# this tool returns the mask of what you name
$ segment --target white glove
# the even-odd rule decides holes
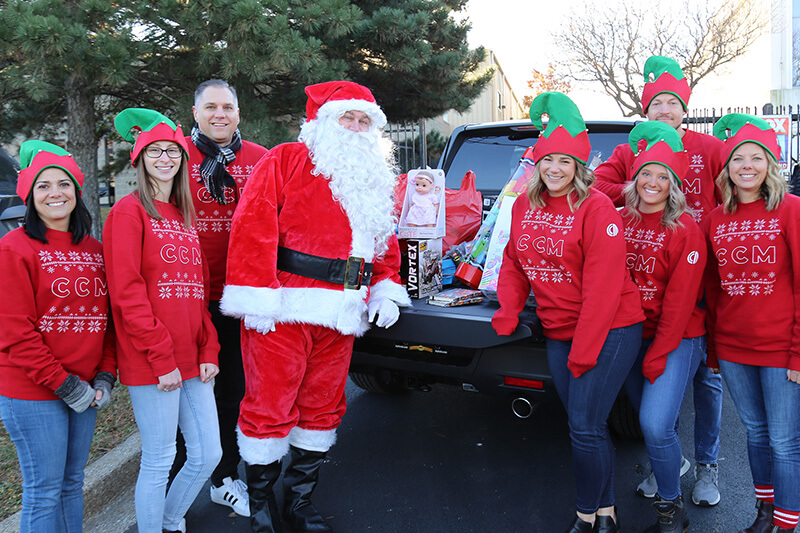
[[[275,320],[272,318],[256,315],[245,315],[244,320],[244,324],[247,329],[254,330],[265,335],[270,332],[275,332]]]
[[[393,325],[398,319],[400,314],[399,307],[391,300],[387,298],[383,298],[368,302],[369,322],[373,322],[377,316],[375,323],[377,326],[387,328]]]

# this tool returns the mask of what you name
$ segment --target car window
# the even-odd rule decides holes
[[[526,149],[534,145],[538,139],[538,131],[525,134],[516,132],[509,135],[489,135],[465,139],[456,152],[446,171],[446,187],[451,188],[458,188],[465,173],[472,169],[476,175],[476,186],[479,190],[499,192],[512,175]],[[599,132],[589,134],[592,151],[590,158],[590,168],[594,168],[602,162],[608,159],[616,146],[628,142],[628,132]]]
[[[5,150],[0,147],[0,195],[14,195],[16,189],[17,167],[17,163]]]

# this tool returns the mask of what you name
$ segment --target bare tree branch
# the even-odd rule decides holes
[[[599,9],[589,0],[571,15],[568,28],[556,34],[555,40],[564,55],[556,62],[569,79],[579,82],[599,83],[605,93],[613,98],[624,116],[643,115],[640,99],[643,82],[642,70],[645,60],[652,55],[665,55],[673,58],[681,64],[691,89],[710,74],[719,71],[745,53],[764,32],[769,21],[768,12],[764,8],[763,0],[687,0],[681,5],[665,0],[644,3],[625,0],[616,7]]]

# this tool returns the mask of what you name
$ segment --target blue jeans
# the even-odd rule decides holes
[[[656,478],[659,496],[665,499],[674,500],[681,495],[680,484],[680,472],[682,451],[677,429],[677,422],[682,402],[689,384],[696,372],[701,360],[705,357],[705,336],[688,339],[682,339],[678,347],[668,354],[664,372],[652,383],[642,375],[641,369],[644,357],[653,339],[643,340],[639,355],[625,383],[625,389],[633,405],[639,412],[640,422],[652,468]]]
[[[721,375],[712,373],[705,364],[708,356],[704,355],[694,376],[693,385],[693,399],[695,411],[694,443],[695,447],[695,461],[704,464],[717,464],[720,445],[719,439],[722,416],[723,388]]]
[[[774,485],[775,506],[788,511],[800,512],[800,385],[787,380],[786,368],[762,367],[736,363],[720,360],[720,367],[730,393],[747,433],[748,454],[754,485]]]
[[[16,446],[23,482],[23,487],[20,533],[61,532],[73,533],[82,531],[83,513],[83,492],[84,468],[88,460],[90,446],[94,430],[97,410],[91,407],[82,413],[76,413],[61,400],[43,401],[22,400],[0,396],[0,416],[12,441]]]
[[[610,330],[599,354],[595,367],[575,379],[567,367],[568,357],[572,342],[546,339],[548,362],[557,392],[567,412],[572,446],[573,470],[577,493],[577,510],[582,513],[591,514],[602,508],[614,505],[615,451],[607,429],[607,419],[619,391],[637,356],[642,336],[642,323]]]
[[[180,522],[221,458],[218,422],[212,382],[204,383],[197,377],[181,383],[183,387],[170,392],[159,391],[156,385],[130,386],[129,390],[135,417],[142,441],[142,452],[140,470],[135,490],[135,506],[139,533],[161,533],[162,529],[177,530]],[[169,492],[165,495],[168,476],[176,451],[176,433],[179,426],[186,443],[187,459],[170,486]]]

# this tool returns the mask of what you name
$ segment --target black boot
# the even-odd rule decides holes
[[[290,463],[284,474],[284,519],[295,530],[301,532],[331,532],[332,530],[310,501],[311,496],[318,481],[319,469],[326,457],[326,453],[310,451],[290,446]]]
[[[615,517],[613,520],[610,516],[604,515],[596,515],[594,530],[594,533],[620,533],[619,520],[619,514],[616,505],[614,509],[615,513]]]
[[[740,531],[739,533],[767,533],[771,531],[773,524],[774,503],[758,499],[756,504],[757,516],[755,520],[751,526]]]
[[[245,463],[245,468],[250,506],[250,525],[253,533],[282,533],[282,524],[275,497],[273,488],[281,473],[281,462],[277,461],[267,465]]]
[[[570,527],[566,533],[593,533],[594,528],[592,524],[588,522],[583,521],[580,517],[576,516],[573,521]]]
[[[657,494],[656,499],[653,505],[656,509],[658,516],[658,521],[653,525],[646,529],[644,533],[685,533],[689,527],[689,521],[681,495],[673,501],[663,499]]]

